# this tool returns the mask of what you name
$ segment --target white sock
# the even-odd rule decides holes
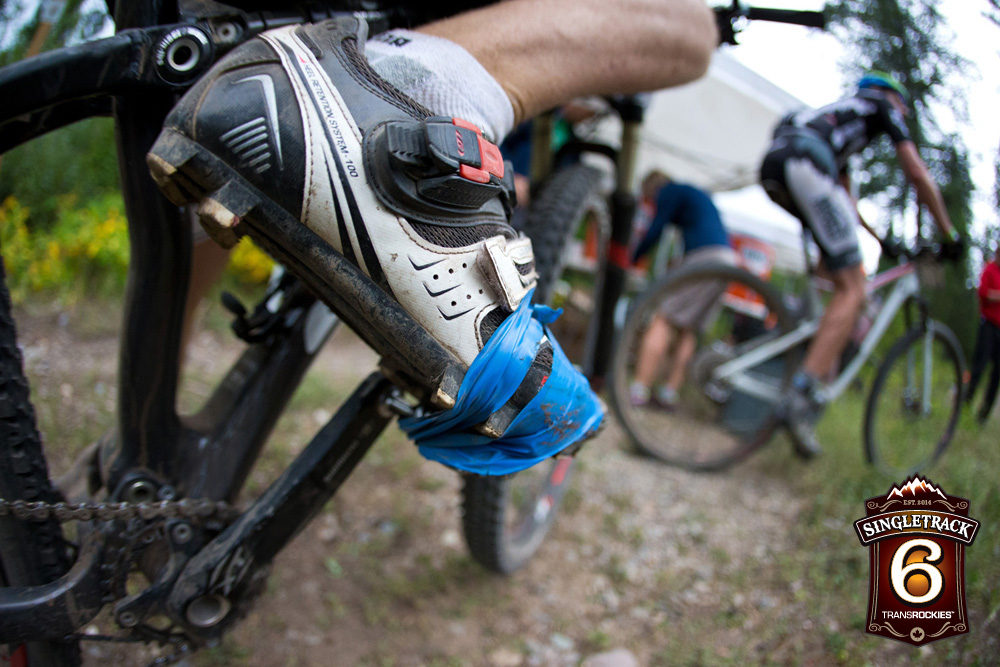
[[[404,29],[379,34],[367,41],[365,48],[368,61],[380,76],[404,93],[436,114],[464,119],[480,127],[486,136],[499,143],[513,127],[514,117],[511,103],[501,86],[469,52],[457,44],[449,40]]]

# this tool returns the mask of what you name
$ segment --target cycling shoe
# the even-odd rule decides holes
[[[365,23],[351,17],[272,30],[242,45],[218,62],[174,107],[147,158],[153,177],[167,196],[177,204],[195,203],[204,228],[219,243],[232,246],[245,233],[300,274],[382,357],[406,366],[399,349],[414,350],[408,331],[436,344],[466,371],[495,332],[520,306],[535,283],[534,261],[529,239],[517,235],[508,223],[513,197],[513,179],[498,150],[477,128],[462,120],[435,116],[384,81],[369,66],[363,53]],[[553,358],[547,333],[535,336],[532,363],[522,382],[505,389],[508,400],[476,429],[490,438],[501,435],[546,382]],[[386,317],[356,298],[374,291],[401,308]],[[321,290],[324,285],[344,283],[344,274],[350,274],[352,297]],[[457,392],[435,404],[452,408]],[[414,378],[433,390],[437,378]]]
[[[495,328],[514,310],[535,281],[532,251],[527,238],[518,238],[507,222],[513,175],[506,171],[499,150],[468,123],[437,117],[402,95],[371,70],[361,50],[364,43],[363,22],[349,19],[283,28],[265,33],[235,50],[215,66],[174,108],[148,158],[154,177],[175,204],[201,200],[230,181],[249,186],[270,199],[357,266],[467,368]],[[201,219],[208,232],[223,245],[232,245],[240,232],[268,234],[266,222],[243,231],[227,213],[210,204],[201,206]],[[203,164],[191,164],[187,152],[199,153]]]

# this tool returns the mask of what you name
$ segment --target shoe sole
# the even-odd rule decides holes
[[[452,408],[465,371],[463,365],[364,273],[293,216],[247,181],[226,163],[184,135],[168,129],[162,132],[147,156],[147,164],[156,183],[171,202],[179,206],[194,205],[201,224],[210,237],[221,246],[231,248],[246,234],[300,278],[383,358],[382,365],[388,376],[411,390],[422,388],[429,390],[428,400],[435,408],[444,409]]]

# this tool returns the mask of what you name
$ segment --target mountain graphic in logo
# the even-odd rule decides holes
[[[916,476],[902,486],[894,486],[886,497],[887,500],[896,497],[902,498],[907,497],[914,497],[930,495],[938,495],[943,499],[947,499],[947,496],[938,488],[929,482],[917,476]]]

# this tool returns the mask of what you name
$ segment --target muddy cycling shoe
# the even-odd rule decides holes
[[[337,284],[351,293],[316,289],[389,363],[411,371],[416,366],[409,332],[423,336],[467,370],[496,332],[524,302],[537,277],[529,239],[517,236],[508,223],[514,184],[498,150],[476,127],[458,119],[436,117],[377,76],[363,55],[364,22],[349,18],[272,30],[240,46],[214,66],[175,106],[147,159],[152,173],[166,195],[177,204],[196,203],[202,224],[216,241],[230,246],[246,233],[315,288]],[[531,407],[554,362],[547,332],[532,330],[530,365],[496,405],[480,406],[478,431],[493,438],[502,434]],[[365,300],[375,291],[402,307],[383,316]],[[509,347],[494,345],[492,355],[510,354]],[[458,391],[437,405],[451,408]],[[525,327],[509,335],[528,335]],[[436,378],[423,378],[430,389]]]

